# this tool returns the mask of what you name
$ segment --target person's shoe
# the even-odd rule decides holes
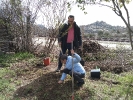
[[[57,69],[56,68],[55,72],[59,72],[61,70]]]
[[[83,82],[79,82],[77,83],[78,87],[79,87],[83,86],[84,82],[83,80]]]

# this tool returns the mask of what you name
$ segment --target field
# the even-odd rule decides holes
[[[43,57],[39,57],[29,53],[23,52],[19,53],[13,54],[2,54],[0,57],[0,100],[72,100],[71,98],[72,94],[72,80],[70,76],[68,76],[64,83],[64,84],[59,85],[58,82],[61,76],[61,73],[56,73],[54,72],[57,67],[57,58],[54,58],[50,65],[46,66],[43,65]],[[84,66],[87,72],[85,79],[85,84],[80,88],[75,85],[77,84],[74,84],[74,95],[75,99],[74,100],[133,100],[133,74],[132,69],[133,61],[132,59],[133,55],[132,51],[128,50],[120,49],[116,49],[118,50],[108,50],[104,52],[100,52],[96,54],[90,54],[85,57],[85,66]],[[101,78],[99,79],[92,79],[90,76],[90,70],[95,68],[97,67],[101,69]]]

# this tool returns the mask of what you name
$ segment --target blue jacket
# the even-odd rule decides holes
[[[85,74],[86,73],[84,67],[80,64],[81,58],[76,52],[73,56],[72,58],[72,56],[68,56],[67,59],[65,67],[66,68],[70,70],[72,70],[72,66],[73,68],[74,73],[75,72],[78,72],[82,74]],[[61,80],[64,80],[66,78],[67,74],[66,73],[62,73]],[[72,65],[72,60],[73,62],[73,67]]]

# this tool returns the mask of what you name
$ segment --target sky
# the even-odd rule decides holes
[[[85,15],[83,12],[84,11],[82,11],[77,7],[76,6],[72,8],[71,12],[68,13],[68,15],[71,14],[75,16],[75,20],[78,25],[85,25],[90,24],[97,21],[103,21],[111,25],[117,26],[117,25],[121,26],[125,26],[125,24],[121,18],[117,15],[116,14],[113,10],[112,12],[112,8],[111,10],[110,8],[97,5],[93,6],[89,5],[86,7],[86,10],[88,14]],[[127,5],[128,11],[129,9],[130,19],[131,24],[133,27],[133,10],[132,12],[133,6],[133,1],[131,2],[129,2],[131,3]],[[126,16],[124,15],[126,15],[124,10],[122,8],[123,14],[125,17],[126,19]]]
[[[109,8],[104,6],[94,5],[89,5],[84,8],[87,10],[85,10],[88,14],[85,15],[83,11],[80,10],[77,6],[73,6],[70,12],[68,12],[67,16],[70,15],[70,14],[75,16],[75,20],[78,25],[87,25],[93,23],[97,21],[103,21],[107,23],[108,24],[115,26],[125,26],[125,24],[121,18],[117,15],[115,13],[112,9]],[[129,12],[130,18],[130,22],[132,27],[133,25],[133,11],[132,13],[133,5],[133,1],[131,2],[129,2],[131,3],[127,5],[127,8]],[[126,17],[125,10],[122,9],[123,14],[126,19]],[[35,21],[39,24],[41,24],[41,20],[39,17],[39,20]]]

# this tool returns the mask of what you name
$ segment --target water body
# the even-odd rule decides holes
[[[114,49],[119,49],[117,48],[122,49],[126,49],[131,50],[131,47],[129,42],[120,42],[106,41],[95,41],[97,42],[103,46],[107,48]],[[36,45],[41,43],[42,46],[44,46],[46,41],[46,37],[34,37],[33,40],[34,44]],[[55,45],[58,45],[58,43],[56,40]]]
[[[98,43],[107,48],[116,49],[126,49],[131,50],[131,47],[129,42],[120,42],[106,41],[97,41]]]

